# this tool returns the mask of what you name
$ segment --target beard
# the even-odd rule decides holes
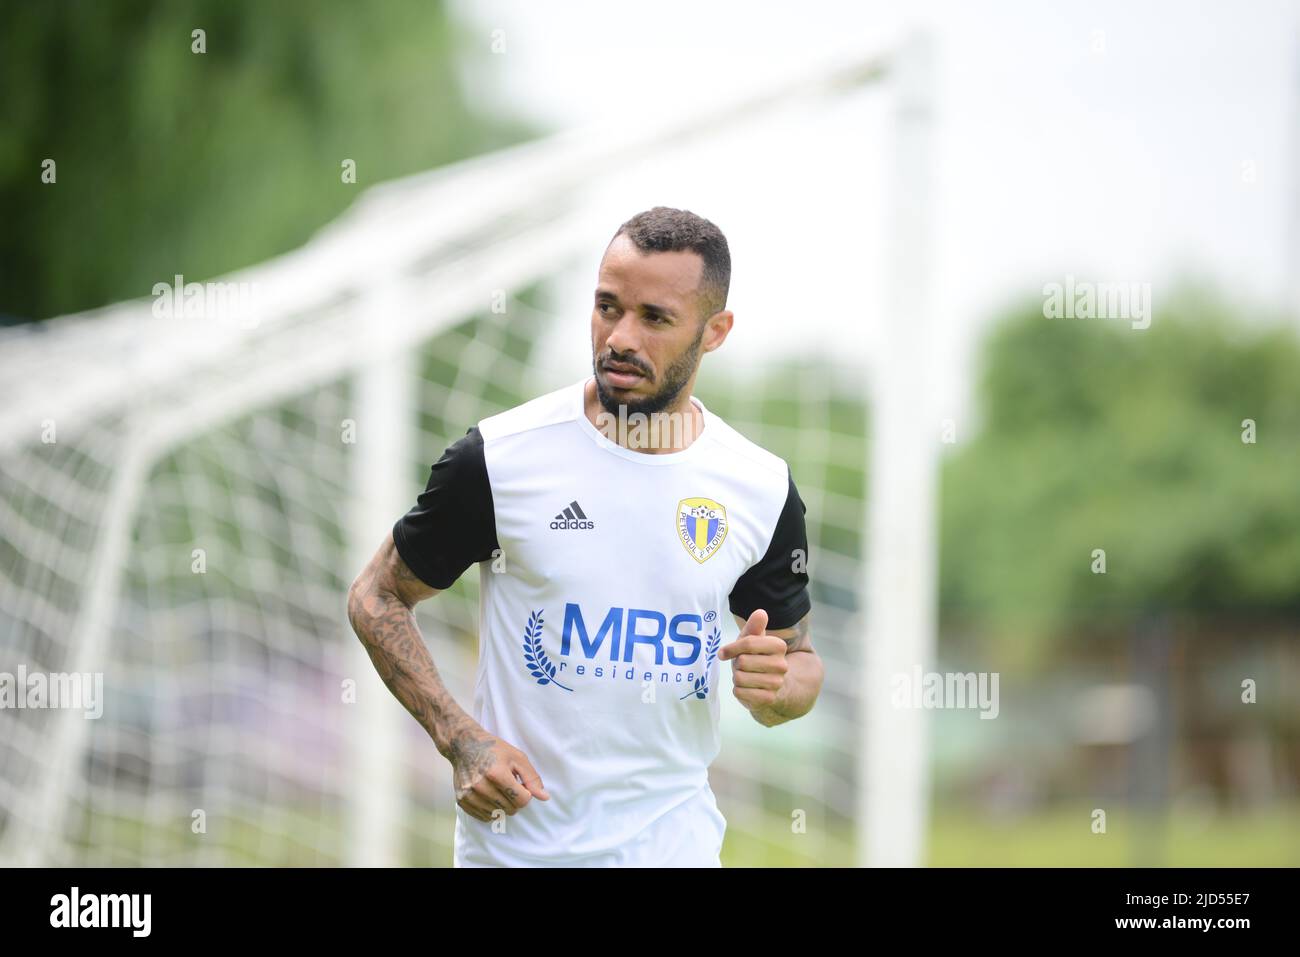
[[[598,400],[606,412],[618,417],[620,409],[625,409],[628,416],[638,413],[649,415],[663,411],[676,400],[692,376],[698,364],[704,327],[702,323],[694,341],[683,353],[669,364],[662,377],[662,385],[653,395],[629,402],[616,400],[605,388],[600,375],[600,363],[607,359],[633,365],[649,380],[651,372],[641,362],[633,358],[618,357],[609,352],[601,358],[593,357],[593,366]]]

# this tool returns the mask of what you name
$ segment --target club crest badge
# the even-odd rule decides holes
[[[694,497],[679,501],[677,518],[679,538],[683,545],[696,561],[702,563],[716,553],[726,537],[728,527],[725,507],[708,498]]]

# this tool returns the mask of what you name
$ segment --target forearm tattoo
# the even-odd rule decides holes
[[[370,588],[349,604],[349,617],[378,674],[393,694],[432,737],[439,751],[450,759],[454,752],[474,761],[478,760],[480,743],[485,737],[482,730],[457,704],[447,690],[419,631],[412,608],[395,595]]]

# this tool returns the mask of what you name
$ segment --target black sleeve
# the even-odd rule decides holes
[[[757,608],[766,609],[769,617],[768,630],[777,630],[792,627],[808,613],[811,607],[806,568],[808,551],[807,535],[804,517],[806,508],[799,496],[791,474],[785,505],[779,517],[769,546],[765,555],[739,578],[730,594],[729,605],[732,613],[745,620]]]
[[[416,504],[394,526],[392,532],[397,551],[408,567],[425,583],[440,590],[449,588],[470,565],[491,558],[497,544],[494,510],[485,461],[482,437],[476,425],[449,447],[433,466],[426,488],[418,497]]]

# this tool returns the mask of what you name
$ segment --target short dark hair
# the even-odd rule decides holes
[[[611,239],[611,243],[620,235],[627,235],[642,253],[690,250],[698,254],[703,262],[698,301],[705,319],[726,308],[730,279],[731,263],[728,244],[724,235],[714,223],[686,210],[658,206],[634,216],[622,224]]]

